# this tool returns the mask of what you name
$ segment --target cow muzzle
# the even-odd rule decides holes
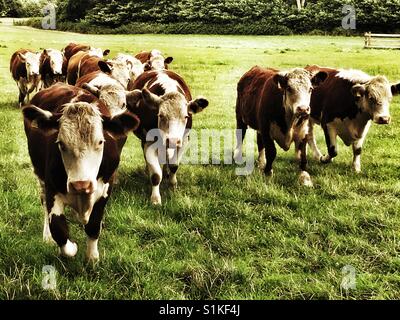
[[[297,117],[302,117],[310,115],[310,107],[308,106],[298,106],[295,113]]]
[[[84,180],[86,181],[78,181],[70,182],[69,187],[70,192],[78,194],[92,194],[94,191],[94,187],[92,182],[88,180]]]
[[[389,116],[377,116],[379,117],[374,117],[374,122],[378,124],[389,124],[391,120],[391,117]]]
[[[166,146],[168,149],[173,148],[175,148],[182,147],[182,139],[178,138],[171,138],[171,137],[166,139]]]

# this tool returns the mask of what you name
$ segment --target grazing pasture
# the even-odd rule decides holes
[[[355,174],[351,169],[352,151],[339,141],[339,154],[332,164],[323,165],[311,159],[308,169],[314,183],[314,188],[301,187],[293,173],[294,149],[286,153],[279,149],[274,166],[275,177],[268,181],[257,168],[250,176],[235,176],[234,165],[181,165],[178,174],[178,190],[170,191],[164,183],[161,188],[163,206],[153,207],[149,200],[150,188],[139,140],[132,134],[123,150],[117,185],[106,208],[105,224],[99,243],[101,261],[93,266],[85,262],[85,237],[80,225],[72,220],[70,226],[71,237],[78,242],[78,255],[72,259],[58,257],[58,247],[42,243],[43,216],[39,195],[39,186],[29,159],[21,112],[18,107],[18,89],[9,72],[9,58],[19,48],[51,48],[60,49],[70,42],[85,43],[111,50],[110,57],[122,52],[134,54],[142,50],[160,49],[165,55],[175,57],[170,69],[182,75],[191,88],[194,97],[204,94],[211,104],[194,118],[193,129],[235,129],[236,85],[241,76],[255,64],[285,69],[309,64],[360,69],[371,74],[384,74],[392,81],[400,81],[400,68],[397,50],[363,50],[363,38],[304,36],[279,37],[257,36],[125,35],[86,35],[39,30],[0,24],[0,299],[336,299],[392,299],[400,297],[400,100],[396,97],[392,104],[392,123],[388,126],[372,125],[363,149],[361,174]],[[52,291],[42,289],[42,267],[51,264],[57,271],[57,289]],[[341,288],[343,266],[355,267],[356,288],[347,291]],[[322,130],[316,129],[317,141],[321,151],[326,152]]]

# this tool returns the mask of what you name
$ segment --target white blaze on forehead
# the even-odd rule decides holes
[[[358,70],[352,69],[347,70],[341,69],[336,76],[336,77],[344,79],[349,81],[353,83],[363,83],[367,82],[371,80],[371,76],[362,71]]]
[[[162,56],[162,55],[161,51],[157,49],[153,49],[150,54],[151,57]]]
[[[61,51],[53,49],[48,49],[46,50],[52,64],[51,67],[55,69],[53,71],[61,73],[62,72],[63,58]]]
[[[27,72],[31,74],[37,74],[39,73],[40,59],[40,55],[42,54],[38,53],[26,52],[26,53],[22,55],[24,56],[26,60],[25,60]]]
[[[103,58],[103,51],[99,48],[93,48],[91,47],[89,51],[88,50],[89,55],[94,56],[96,56],[100,58]]]
[[[177,81],[172,79],[166,74],[162,72],[159,72],[157,76],[157,80],[150,86],[152,87],[156,85],[160,85],[165,91],[165,93],[177,92],[179,87],[179,85]]]
[[[94,79],[90,81],[90,84],[97,87],[101,87],[105,85],[120,85],[118,81],[112,78],[106,74],[104,73],[99,73]]]

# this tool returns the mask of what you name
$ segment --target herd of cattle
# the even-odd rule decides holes
[[[45,211],[43,237],[45,241],[56,241],[63,256],[73,257],[77,252],[77,245],[70,240],[64,207],[71,207],[77,218],[85,227],[87,238],[87,258],[93,261],[99,258],[97,245],[105,206],[112,190],[121,152],[130,131],[140,139],[152,187],[151,200],[152,204],[162,204],[159,188],[164,173],[173,188],[177,185],[176,172],[192,126],[192,116],[209,106],[206,98],[193,99],[188,86],[182,77],[167,68],[174,58],[165,58],[160,51],[141,52],[134,56],[120,53],[113,60],[104,58],[110,51],[79,44],[71,43],[62,50],[48,49],[38,53],[23,48],[12,55],[9,69],[19,88],[19,102],[22,110],[30,157],[42,189],[41,200]],[[236,109],[237,143],[233,157],[240,160],[243,141],[248,126],[256,131],[259,154],[259,165],[267,175],[272,175],[272,165],[276,155],[275,141],[286,152],[294,141],[297,158],[300,162],[300,183],[312,187],[312,181],[306,169],[307,163],[306,147],[309,143],[315,158],[326,164],[337,155],[337,136],[354,149],[353,168],[358,173],[361,169],[360,157],[362,146],[371,123],[386,124],[390,122],[389,105],[393,96],[400,92],[400,84],[390,84],[385,76],[370,76],[361,71],[325,68],[314,65],[285,71],[255,66],[242,76],[238,84]],[[328,153],[323,157],[316,144],[312,129],[315,122],[323,127]],[[162,142],[168,152],[165,167],[160,160],[157,145],[147,134],[156,129]],[[37,91],[31,100],[29,95]]]

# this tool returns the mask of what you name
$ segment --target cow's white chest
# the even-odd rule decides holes
[[[303,121],[302,125],[297,126],[295,121],[286,133],[287,134],[283,133],[279,126],[273,122],[270,128],[270,135],[273,140],[276,141],[281,148],[286,151],[289,149],[293,141],[303,141],[306,136],[308,132],[308,121]]]
[[[97,188],[92,194],[87,196],[85,195],[63,194],[59,194],[60,197],[65,205],[67,205],[72,208],[75,212],[79,221],[85,224],[89,221],[90,215],[95,204],[101,197],[107,198],[108,196],[109,183],[104,183],[101,178],[97,180]]]
[[[333,126],[334,126],[337,133],[346,145],[349,145],[358,140],[364,137],[367,133],[371,124],[368,115],[360,113],[353,119],[346,118],[344,119],[335,118],[333,122]]]

